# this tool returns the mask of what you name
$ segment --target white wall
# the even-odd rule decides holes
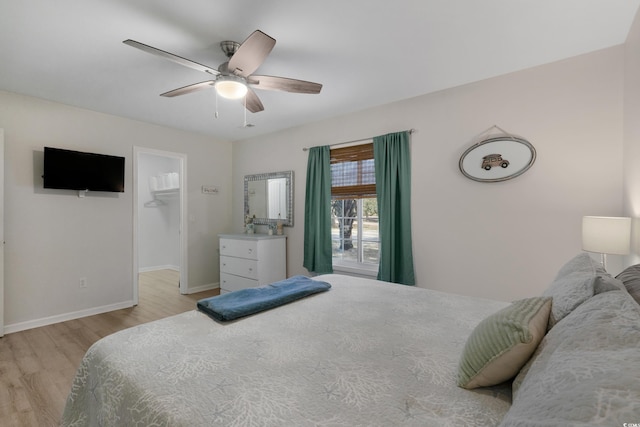
[[[419,130],[412,136],[413,222],[416,273],[418,286],[506,300],[540,294],[563,262],[580,250],[580,222],[582,215],[621,215],[623,211],[623,145],[625,152],[625,212],[637,217],[640,209],[640,177],[633,166],[640,153],[640,126],[636,120],[640,112],[640,40],[637,17],[626,47],[617,47],[555,63],[233,144],[193,134],[0,91],[0,127],[5,129],[5,325],[8,332],[129,304],[132,297],[132,146],[139,146],[188,154],[188,240],[190,289],[219,282],[217,255],[218,233],[242,230],[244,174],[295,170],[295,227],[284,227],[288,238],[288,275],[307,273],[302,264],[304,197],[307,155],[301,148],[361,138],[409,128]],[[124,156],[126,160],[125,194],[91,193],[82,200],[73,192],[41,189],[42,153],[44,145]],[[531,170],[514,180],[493,184],[478,183],[465,179],[457,169],[458,158],[477,134],[494,124],[525,137],[537,148],[538,158]],[[219,186],[219,195],[202,195],[200,185]],[[79,277],[87,277],[88,289],[79,289]]]
[[[133,261],[132,246],[133,226],[132,167],[133,146],[186,153],[188,166],[187,210],[189,215],[188,230],[188,264],[189,288],[216,284],[220,278],[217,257],[217,234],[230,230],[231,144],[203,136],[72,107],[25,96],[0,91],[0,128],[4,128],[6,149],[5,194],[5,330],[9,332],[130,304],[132,300]],[[125,193],[89,193],[86,198],[79,198],[75,192],[60,190],[43,190],[41,176],[44,145],[122,156],[126,158]],[[220,186],[220,193],[215,196],[201,194],[200,188],[203,184]],[[87,277],[88,288],[79,290],[80,277]]]
[[[391,104],[233,144],[233,224],[236,232],[242,229],[243,175],[293,169],[295,174],[295,227],[284,229],[288,237],[288,275],[307,273],[303,266],[304,200],[307,154],[301,148],[352,140],[412,128],[418,129],[412,137],[412,216],[414,259],[418,286],[457,293],[509,300],[540,294],[546,288],[561,265],[581,250],[581,217],[585,215],[620,215],[622,211],[622,167],[623,47],[619,46],[555,63]],[[538,157],[532,168],[522,176],[506,182],[487,184],[468,180],[458,171],[458,159],[478,134],[494,124],[528,139],[536,148]],[[621,262],[610,258],[612,267]]]
[[[627,261],[629,265],[640,263],[640,168],[638,164],[640,157],[640,22],[640,12],[638,12],[625,44],[625,66],[624,79],[625,83],[624,98],[624,191],[625,215],[634,217],[632,236],[632,253]]]
[[[178,192],[156,197],[152,193],[149,183],[149,178],[172,172],[179,173],[179,159],[160,156],[148,153],[140,153],[138,169],[138,193],[139,233],[139,271],[149,271],[164,268],[180,269],[180,236],[179,232],[180,220],[180,200]]]

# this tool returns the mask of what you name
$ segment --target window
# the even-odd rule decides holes
[[[379,256],[379,246],[378,221],[373,152],[373,143],[347,147],[331,150],[332,199],[331,203],[332,223],[332,247],[333,265],[337,267],[349,267],[377,271]]]
[[[340,199],[332,201],[332,250],[334,265],[346,265],[369,264],[376,268],[378,264],[379,244],[377,208],[377,198],[367,198],[365,199]]]

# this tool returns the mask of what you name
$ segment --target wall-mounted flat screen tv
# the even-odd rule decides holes
[[[84,190],[110,192],[124,192],[124,180],[125,158],[123,157],[75,151],[49,147],[44,147],[44,188],[55,189]]]

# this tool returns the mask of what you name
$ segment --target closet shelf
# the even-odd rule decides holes
[[[175,195],[179,193],[180,189],[178,188],[169,188],[160,190],[153,191],[151,192],[154,197],[158,197]]]

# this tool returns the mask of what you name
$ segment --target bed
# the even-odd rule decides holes
[[[538,411],[512,399],[512,380],[468,390],[459,386],[461,357],[482,321],[508,309],[512,304],[339,275],[322,275],[313,279],[330,283],[332,289],[260,313],[229,322],[220,322],[197,310],[118,332],[95,343],[87,352],[79,368],[65,407],[62,424],[69,426],[461,426],[532,425]],[[614,355],[615,363],[629,363],[632,370],[610,411],[622,422],[640,422],[640,394],[640,308],[619,285],[608,294],[620,293],[618,300],[608,302],[607,310],[624,302],[626,333],[620,339],[631,347],[622,359]],[[548,333],[546,317],[542,341],[530,351],[537,353],[524,361],[526,377],[515,377],[522,402],[546,392],[535,379],[527,381],[542,368],[548,385],[556,390],[547,355],[539,350],[555,346],[547,341],[564,321],[561,313],[546,313],[557,322]],[[570,387],[573,380],[565,378],[562,387]],[[589,301],[597,298],[592,284]],[[610,335],[610,344],[621,351]],[[543,368],[533,362],[537,359],[543,361]]]

